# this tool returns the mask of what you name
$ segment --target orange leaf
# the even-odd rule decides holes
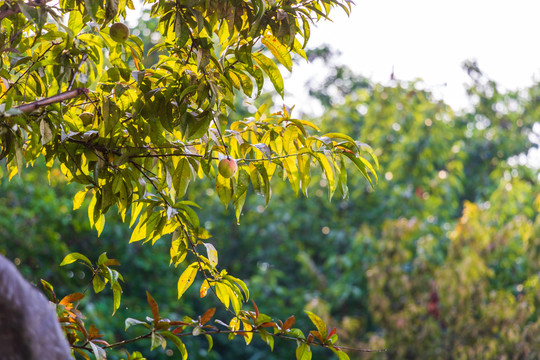
[[[202,298],[206,296],[208,291],[210,287],[210,286],[207,280],[204,280],[201,286],[200,291],[200,297]]]
[[[311,334],[317,338],[321,343],[324,343],[324,341],[320,333],[319,332],[319,331],[312,330],[311,332],[310,330],[310,334]]]
[[[116,259],[109,259],[103,264],[106,266],[119,266],[120,264],[118,260]]]
[[[201,318],[200,321],[200,325],[203,325],[209,321],[213,316],[215,314],[216,308],[214,307],[215,308],[208,309]]]
[[[85,297],[85,295],[79,292],[65,296],[60,302],[60,304],[66,306],[81,299]]]
[[[94,339],[100,337],[99,332],[99,331],[95,325],[91,325],[88,331],[89,337],[90,339]],[[103,336],[102,334],[101,336]]]
[[[294,325],[295,321],[295,316],[293,315],[287,319],[283,325],[282,330],[285,331],[289,329]]]
[[[263,327],[261,328],[270,327],[277,327],[275,322],[266,322],[261,324],[257,327]]]

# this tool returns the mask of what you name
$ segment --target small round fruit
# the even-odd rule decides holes
[[[218,169],[219,173],[220,174],[225,178],[231,178],[236,173],[237,169],[237,164],[235,160],[231,158],[231,159],[230,159],[225,158],[221,159],[218,165]]]
[[[111,25],[109,34],[112,39],[117,42],[123,43],[128,38],[130,33],[129,29],[125,24],[121,23],[115,23]]]
[[[91,124],[93,120],[93,114],[89,112],[84,112],[79,115],[79,116],[84,126],[87,126]]]

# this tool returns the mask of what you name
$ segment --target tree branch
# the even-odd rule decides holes
[[[20,12],[20,9],[18,5],[14,5],[13,7],[1,10],[0,13],[0,21],[5,18],[11,16]]]
[[[89,90],[85,88],[78,88],[73,90],[67,91],[50,97],[35,101],[31,103],[20,105],[15,108],[19,110],[23,113],[27,114],[32,112],[40,108],[60,102],[75,98],[76,97],[83,94],[88,94]]]

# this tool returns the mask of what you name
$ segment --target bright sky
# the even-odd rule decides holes
[[[375,81],[386,83],[389,79],[393,67],[396,78],[403,80],[423,79],[426,87],[433,89],[434,94],[458,109],[467,106],[464,87],[467,77],[460,65],[467,59],[476,59],[482,71],[505,87],[511,89],[531,85],[534,76],[540,80],[540,47],[537,42],[540,35],[540,0],[454,0],[450,1],[430,0],[356,0],[350,19],[340,11],[334,11],[333,22],[321,22],[317,29],[312,30],[311,46],[316,46],[323,43],[330,44],[343,53],[339,61]],[[307,79],[319,76],[321,69],[310,65],[296,66],[286,85],[295,96],[286,97],[286,104],[296,103],[298,108],[309,112],[310,106],[303,106],[307,99],[303,85]]]

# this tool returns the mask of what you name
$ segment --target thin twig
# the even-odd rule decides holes
[[[157,158],[172,157],[176,156],[189,157],[193,157],[204,158],[204,155],[188,153],[173,153],[171,154],[154,154],[134,155],[130,156],[130,158]]]
[[[151,337],[152,333],[151,331],[150,333],[144,334],[131,339],[125,340],[105,346],[104,345],[103,349],[106,349],[120,346],[138,341],[145,338]]]
[[[67,90],[70,91],[75,81],[76,77],[79,73],[83,63],[85,62],[88,56],[85,52],[82,56],[81,60],[71,80]]]

